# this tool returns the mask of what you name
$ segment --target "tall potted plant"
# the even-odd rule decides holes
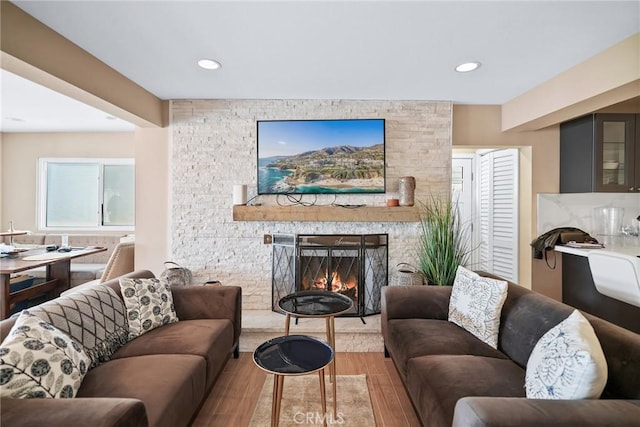
[[[461,220],[457,204],[452,202],[449,197],[439,197],[432,195],[426,202],[420,202],[420,230],[418,244],[418,253],[419,267],[430,285],[452,285],[459,265],[468,265],[471,251],[469,224],[464,224]]]

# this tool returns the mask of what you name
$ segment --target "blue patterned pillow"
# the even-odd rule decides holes
[[[75,397],[91,361],[81,345],[57,328],[24,310],[7,336],[0,346],[0,397],[21,398],[70,398]]]
[[[527,363],[525,382],[527,398],[546,399],[595,399],[599,398],[606,384],[608,376],[606,359],[598,339],[591,325],[579,311],[575,310],[570,316],[543,335],[535,346]]]

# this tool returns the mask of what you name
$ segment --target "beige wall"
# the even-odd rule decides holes
[[[4,134],[0,133],[0,230],[4,230],[5,226],[3,216],[3,208],[2,210],[3,202],[3,197],[2,199],[3,191],[3,185],[2,163],[3,155],[2,157],[3,148],[2,150],[3,142],[2,144],[3,139],[3,135]]]
[[[617,103],[624,102],[640,96],[640,31],[630,37],[507,102],[502,107],[502,130],[536,130],[596,111]]]
[[[2,184],[0,217],[3,221],[0,228],[7,228],[9,220],[13,220],[15,228],[37,231],[36,205],[37,197],[38,158],[43,157],[82,157],[105,158],[134,158],[134,133],[7,133],[2,135],[2,139],[0,161],[2,166],[0,175]]]
[[[559,185],[559,127],[555,126],[531,132],[502,132],[501,127],[501,106],[463,105],[453,105],[453,148],[472,148],[505,147],[520,148],[520,217],[519,260],[520,284],[535,290],[543,285],[549,286],[547,277],[544,284],[539,283],[538,265],[532,261],[529,243],[536,235],[536,194],[544,192],[558,193]]]
[[[168,260],[170,230],[169,225],[170,208],[169,201],[169,159],[170,129],[166,128],[161,129],[137,128],[135,134],[136,180],[136,236],[135,269],[148,269],[159,275],[163,269],[163,262]]]

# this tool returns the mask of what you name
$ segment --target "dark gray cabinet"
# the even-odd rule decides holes
[[[605,192],[640,192],[640,114],[593,114],[560,124],[560,193]]]

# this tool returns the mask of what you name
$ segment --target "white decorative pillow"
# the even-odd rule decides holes
[[[97,285],[75,291],[65,296],[44,303],[29,309],[30,313],[49,323],[82,345],[92,362],[89,370],[106,361],[110,360],[112,354],[129,341],[129,331],[124,303],[118,294],[108,286]]]
[[[606,384],[608,376],[606,359],[598,339],[591,325],[579,311],[575,310],[570,316],[543,335],[535,346],[527,363],[525,382],[526,398],[543,399],[595,399],[599,398]]]
[[[145,333],[159,326],[178,321],[173,302],[170,286],[166,279],[148,278],[141,279],[121,278],[120,285],[127,313],[129,325],[129,337],[132,339]]]
[[[508,286],[506,281],[483,277],[459,265],[455,277],[450,300],[448,316],[448,320],[463,328],[481,340],[494,348],[497,348],[501,311],[503,305],[506,299]]]
[[[83,347],[67,335],[50,324],[24,310],[0,346],[0,397],[21,398],[71,398],[75,396],[91,362]]]

